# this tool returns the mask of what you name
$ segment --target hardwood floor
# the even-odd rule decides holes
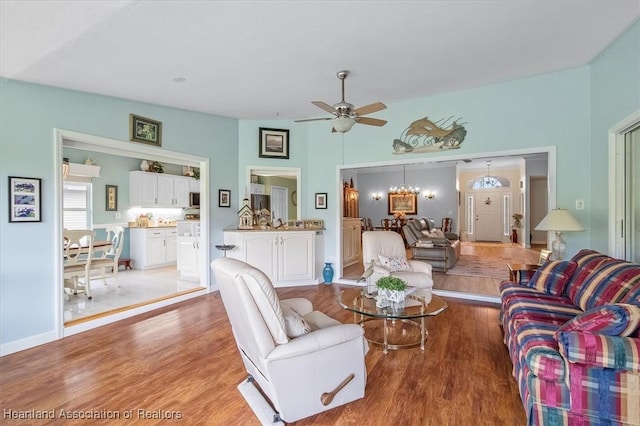
[[[236,387],[246,377],[220,297],[213,293],[0,358],[0,408],[3,412],[3,424],[18,425],[61,424],[60,409],[74,415],[81,411],[105,416],[109,414],[120,415],[120,421],[75,420],[73,424],[160,424],[255,425],[259,423]],[[499,324],[499,309],[495,306],[449,299],[447,310],[427,322],[430,334],[424,353],[417,348],[383,354],[380,348],[372,346],[366,358],[368,377],[365,398],[301,421],[297,425],[371,424],[436,425],[523,425],[526,421]],[[281,298],[308,297],[316,308],[344,322],[352,322],[352,314],[340,308],[336,300],[342,286],[334,284],[276,289]],[[9,418],[6,411],[55,410],[55,418],[47,420],[20,420]],[[139,411],[156,419],[140,417]],[[123,416],[133,410],[128,422]],[[174,420],[160,420],[171,416]]]

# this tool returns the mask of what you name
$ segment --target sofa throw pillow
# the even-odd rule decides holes
[[[596,307],[586,311],[568,321],[556,331],[556,339],[559,332],[588,332],[594,334],[625,337],[633,335],[640,325],[640,307],[629,304],[610,304]]]
[[[440,238],[445,238],[444,232],[442,230],[438,229],[434,229],[433,231],[435,235],[435,237]]]
[[[285,322],[285,329],[286,333],[289,338],[293,338],[301,336],[310,332],[311,328],[309,325],[299,313],[288,306],[281,305],[284,318]]]
[[[406,257],[390,257],[379,255],[379,260],[383,267],[391,272],[407,271],[411,271],[413,270],[407,261]]]
[[[567,284],[575,271],[577,267],[577,263],[569,261],[549,261],[538,268],[529,281],[528,286],[547,293],[550,294],[559,296],[564,294]]]

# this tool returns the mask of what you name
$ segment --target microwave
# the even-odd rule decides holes
[[[190,207],[194,207],[199,208],[200,206],[200,193],[198,192],[190,192],[189,195],[189,203]]]

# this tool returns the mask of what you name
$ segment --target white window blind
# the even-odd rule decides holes
[[[91,219],[92,217],[91,210],[91,200],[92,190],[91,183],[69,182],[63,183],[63,227],[70,230],[83,229],[92,229]]]

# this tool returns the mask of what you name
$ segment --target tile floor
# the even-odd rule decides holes
[[[119,270],[119,287],[115,278],[108,277],[106,286],[101,278],[96,278],[91,281],[92,300],[90,300],[82,293],[70,296],[68,300],[64,300],[64,321],[67,322],[106,312],[112,310],[149,301],[153,299],[164,297],[184,291],[201,287],[198,280],[181,278],[175,266],[171,266],[148,270]]]

